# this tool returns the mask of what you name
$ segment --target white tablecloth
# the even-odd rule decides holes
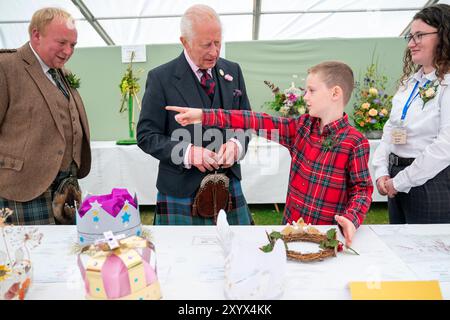
[[[313,263],[288,262],[282,299],[350,299],[349,281],[366,281],[375,284],[379,281],[397,281],[438,280],[444,299],[450,299],[450,224],[444,225],[363,225],[358,229],[352,246],[360,255],[339,252],[337,257]],[[163,299],[197,300],[224,299],[224,256],[217,239],[216,227],[212,226],[146,226],[152,235],[156,250],[158,276],[160,281]],[[34,269],[34,282],[27,296],[28,299],[84,299],[84,289],[75,254],[71,250],[77,238],[75,226],[43,226],[38,228],[44,235],[42,244],[31,252]],[[233,226],[232,231],[254,245],[255,249],[267,243],[265,231],[282,230],[282,226]],[[305,243],[300,244],[300,249],[291,243],[290,248],[294,250],[303,250],[302,245],[313,245]],[[322,232],[328,230],[330,226],[319,226]],[[308,247],[312,252],[317,249]]]
[[[140,204],[155,204],[157,195],[156,182],[158,167],[158,160],[145,153],[135,145],[127,146],[120,146],[111,141],[93,141],[92,146],[92,166],[91,173],[85,178],[80,181],[82,191],[94,194],[103,194],[110,193],[113,187],[123,187],[136,192]],[[285,203],[291,158],[286,148],[262,138],[255,138],[250,141],[248,152],[242,162],[242,186],[247,202],[251,204],[264,203]],[[379,144],[379,140],[370,140],[371,156]],[[381,197],[375,189],[373,196],[373,201],[386,201],[386,197]],[[374,172],[370,166],[371,173]]]

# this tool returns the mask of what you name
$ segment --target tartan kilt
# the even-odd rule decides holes
[[[157,197],[157,201],[154,222],[155,225],[214,225],[214,220],[211,218],[205,218],[198,216],[192,216],[192,205],[194,201],[195,195],[194,193],[191,197],[179,198],[158,192]],[[240,182],[237,178],[233,177],[230,180],[229,190],[231,194],[232,202],[232,210],[227,212],[227,220],[230,225],[247,225],[254,224],[251,214],[242,191]]]
[[[71,174],[76,176],[76,165],[72,164],[69,171],[60,171],[55,179],[48,189],[43,194],[32,200],[26,202],[22,202],[0,198],[0,208],[8,208],[13,210],[13,214],[7,218],[7,223],[15,225],[42,225],[55,224],[56,222],[53,213],[52,202],[54,193],[57,189],[61,181],[66,178]]]

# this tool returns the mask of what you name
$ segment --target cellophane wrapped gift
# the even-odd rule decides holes
[[[137,236],[131,236],[118,241],[118,247],[113,249],[110,248],[107,243],[99,242],[95,245],[84,247],[78,257],[78,263],[85,285],[86,299],[114,299],[155,300],[161,298],[161,294],[159,282],[157,276],[155,248],[151,241],[145,238]]]
[[[15,226],[6,224],[6,219],[14,213],[10,210],[1,208],[0,211],[0,299],[10,300],[14,299],[24,300],[33,280],[32,274],[33,274],[32,262],[30,254],[30,251],[41,243],[42,235],[36,227]]]
[[[127,236],[135,235],[140,236],[142,232],[140,216],[138,206],[137,198],[131,196],[127,189],[119,188],[114,188],[110,194],[100,195],[91,195],[85,198],[76,214],[76,221],[78,233],[78,243],[82,246],[94,244],[96,240],[104,238],[103,232],[112,231],[114,235],[123,234]]]

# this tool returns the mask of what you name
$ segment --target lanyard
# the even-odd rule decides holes
[[[418,87],[419,83],[419,81],[417,81],[407,101],[404,106],[402,113],[401,120],[404,120],[408,111],[410,106],[417,96],[419,95],[420,91],[418,92],[414,95],[414,93]],[[427,80],[424,85],[424,87],[431,81],[429,80]]]

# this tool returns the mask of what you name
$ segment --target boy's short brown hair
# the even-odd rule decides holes
[[[308,69],[308,73],[321,73],[322,79],[328,87],[338,86],[343,90],[344,105],[346,105],[350,99],[354,86],[354,78],[352,69],[346,64],[342,62],[338,61],[325,61],[314,66]]]

